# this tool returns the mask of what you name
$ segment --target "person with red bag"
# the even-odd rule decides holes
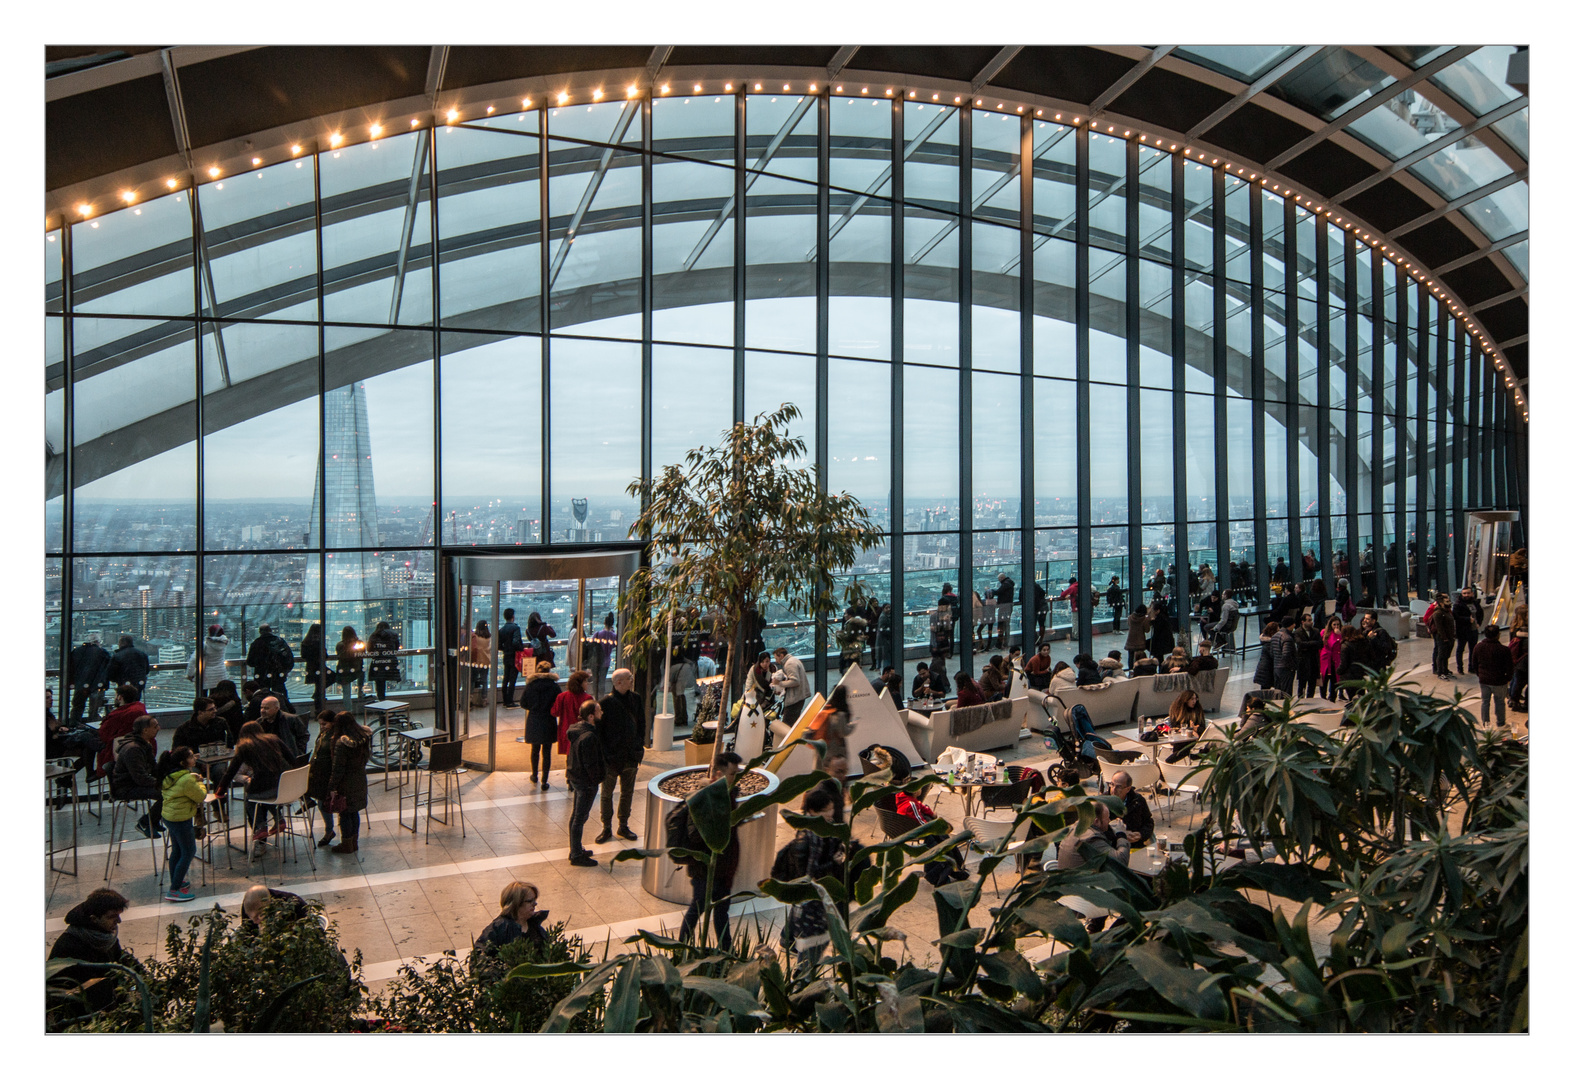
[[[560,692],[552,708],[552,715],[558,720],[558,752],[566,758],[569,752],[568,728],[580,720],[579,710],[582,704],[593,699],[585,688],[589,678],[589,672],[581,670],[570,673],[568,678],[566,688]]]

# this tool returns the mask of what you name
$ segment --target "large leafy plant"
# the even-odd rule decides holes
[[[729,641],[722,702],[725,709],[753,657],[744,655],[746,642],[759,637],[765,606],[772,601],[816,620],[828,617],[838,606],[834,576],[852,565],[858,554],[880,542],[884,535],[855,496],[823,490],[819,471],[796,463],[807,455],[803,438],[788,435],[789,426],[802,412],[787,402],[774,411],[757,415],[753,423],[735,423],[719,444],[690,450],[681,465],[669,465],[651,479],[632,482],[627,491],[641,500],[642,512],[630,528],[630,535],[648,538],[650,563],[633,575],[627,633],[638,657],[664,648],[669,616],[680,625],[694,624],[710,613],[717,639]]]

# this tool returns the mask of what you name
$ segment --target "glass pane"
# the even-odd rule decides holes
[[[958,399],[958,374],[951,370],[915,366],[904,371],[903,433],[904,523],[908,532],[953,528],[958,524],[959,472]]]
[[[1525,108],[1490,126],[1492,130],[1501,136],[1517,151],[1523,156],[1528,156],[1529,143],[1528,126],[1528,108]]]
[[[63,494],[65,456],[64,361],[63,328],[61,318],[45,317],[45,364],[44,433],[46,446],[45,545],[47,551],[59,552],[63,542]]]
[[[955,213],[960,211],[960,110],[951,106],[918,103],[904,105],[903,115],[904,159],[903,165],[904,195],[907,203]],[[974,190],[975,200],[992,185],[991,180]],[[977,139],[977,119],[985,114],[975,113],[975,143]]]
[[[1380,69],[1342,47],[1329,47],[1275,83],[1270,92],[1325,120],[1331,120],[1395,81]]]
[[[1520,93],[1506,84],[1508,57],[1516,51],[1515,46],[1503,45],[1481,46],[1467,57],[1433,76],[1432,81],[1442,86],[1479,116],[1507,102]]]
[[[366,338],[364,332],[329,327],[326,333],[325,424],[329,450],[327,546],[425,545],[433,538],[433,432],[431,334],[425,331],[394,331]],[[356,447],[365,448],[369,439],[370,448],[353,471],[333,464],[335,452],[347,463]],[[445,443],[445,457],[461,455],[465,444],[458,438]],[[499,393],[495,384],[486,396],[488,401]],[[490,373],[495,383],[500,382],[497,368]]]
[[[1118,250],[1124,248],[1126,231],[1126,141],[1113,135],[1089,135],[1090,190],[1089,195],[1090,234],[1093,244],[1107,246]]]
[[[1431,140],[1458,127],[1458,123],[1429,99],[1412,89],[1400,92],[1381,105],[1350,122],[1347,129],[1394,161],[1416,150]]]
[[[817,257],[817,192],[814,187],[769,176],[751,176],[746,202],[745,240],[747,256],[745,318],[746,343],[749,347],[814,352],[817,339],[816,271]]]
[[[892,136],[891,102],[883,98],[831,97],[830,102],[830,168],[829,183],[833,186],[864,193],[886,196],[890,195]]]
[[[69,638],[72,648],[96,634],[105,650],[113,653],[121,636],[131,636],[134,646],[146,652],[153,666],[142,701],[149,711],[180,710],[189,713],[194,687],[186,678],[186,663],[198,639],[196,612],[196,559],[189,557],[136,556],[132,557],[76,559],[71,562],[72,621]],[[58,702],[57,715],[65,716],[65,702]],[[58,632],[58,590],[55,623]]]
[[[910,206],[904,212],[905,254],[903,317],[903,349],[907,362],[957,366],[960,344],[960,241],[957,218],[931,210]]]
[[[325,559],[327,570],[324,630],[330,650],[348,625],[364,640],[385,622],[399,643],[398,676],[381,684],[368,678],[371,693],[382,687],[380,696],[395,697],[403,693],[432,691],[434,604],[433,552],[426,550],[389,550],[361,553],[329,553]],[[303,685],[299,697],[309,697],[312,691]],[[291,676],[300,677],[301,665]],[[289,685],[292,696],[298,692]]]
[[[1213,388],[1213,361],[1212,338],[1214,331],[1214,289],[1209,278],[1198,276],[1189,280],[1184,293],[1187,337],[1186,368],[1186,389],[1191,391],[1211,392]]]
[[[1508,175],[1511,169],[1496,153],[1471,135],[1431,154],[1410,166],[1409,171],[1418,176],[1447,198],[1451,200]]]
[[[818,98],[785,94],[753,95],[746,99],[746,161],[748,169],[775,173],[814,183],[818,178]]]
[[[547,131],[553,137],[605,143],[610,142],[636,146],[642,142],[641,112],[638,101],[610,101],[606,102],[552,108],[547,110]]]
[[[84,319],[76,319],[77,355],[74,364],[74,548],[79,551],[185,551],[195,546],[196,438],[195,414],[196,362],[195,336],[191,325]],[[116,322],[115,334],[129,328],[137,331],[97,348],[88,347],[105,336],[101,323]]]
[[[1021,449],[1020,432],[1021,386],[1017,376],[975,372],[972,377],[972,475],[973,503],[971,521],[973,528],[1018,527],[1021,523]]]
[[[733,354],[730,350],[660,345],[653,348],[652,415],[652,473],[657,476],[666,465],[681,465],[687,452],[702,445],[716,446],[732,423]],[[695,392],[699,388],[707,388],[709,392]]]
[[[880,528],[889,528],[891,484],[890,369],[889,364],[836,359],[829,360],[827,415],[828,437],[827,489],[846,492],[858,498]]]
[[[830,208],[831,236],[830,246],[829,347],[830,353],[872,359],[890,359],[890,263],[892,240],[891,205],[883,200],[857,197],[832,191]],[[938,243],[926,257],[944,264],[945,257]]]
[[[1070,581],[1077,573],[1078,551],[1077,534],[1074,529],[1040,529],[1035,531],[1035,580],[1045,591],[1048,600],[1047,629],[1050,634],[1070,632],[1074,637],[1076,623],[1068,592]]]
[[[111,212],[72,227],[73,307],[78,312],[171,316],[190,316],[194,309],[191,206],[184,191]]]
[[[1174,522],[1173,446],[1173,396],[1167,391],[1143,389],[1140,394],[1141,511],[1144,524]]]
[[[317,388],[318,333],[316,327],[245,325],[210,328],[203,336],[204,394],[204,546],[211,549],[301,548],[314,539],[315,499],[319,460],[319,422]],[[370,453],[365,440],[365,411],[361,408],[358,438],[353,424],[341,433],[338,424],[354,418],[330,413],[327,431],[335,442],[329,464],[330,484],[360,456]],[[365,466],[369,483],[370,461]]]
[[[203,185],[197,195],[205,258],[203,312],[210,316],[315,320],[318,316],[315,181],[310,161],[285,162]]]
[[[45,231],[45,293],[46,311],[58,313],[63,311],[63,253],[62,230],[57,229]]]
[[[1139,265],[1140,310],[1139,314],[1141,338],[1139,376],[1142,386],[1169,389],[1173,381],[1173,270],[1170,265],[1151,262],[1145,259]]]
[[[1053,235],[1071,236],[1074,230],[1077,205],[1076,190],[1076,141],[1073,127],[1035,120],[1034,125],[1034,158],[1033,227],[1037,231]]]
[[[56,690],[56,711],[57,718],[69,704],[65,697],[64,685],[59,677],[62,673],[60,639],[63,615],[62,591],[63,559],[46,557],[44,565],[44,665],[46,672],[54,672],[57,677],[49,680]]]
[[[1095,383],[1090,386],[1090,463],[1091,489],[1090,520],[1095,524],[1122,524],[1128,521],[1127,493],[1128,489],[1127,465],[1129,444],[1127,436],[1127,392],[1125,387]]]
[[[554,330],[592,335],[638,339],[641,335],[642,211],[641,158],[636,152],[597,148],[553,141],[549,146],[550,198],[549,256],[550,318]]]
[[[442,542],[446,544],[519,544],[540,542],[543,516],[541,501],[542,456],[541,343],[535,336],[442,335],[441,382],[442,424],[445,435],[442,458]],[[583,444],[584,435],[576,438],[571,417],[565,416],[566,430],[558,433],[566,448]],[[466,438],[464,433],[479,421],[484,438]]]
[[[1251,82],[1295,51],[1296,46],[1245,45],[1241,46],[1185,46],[1176,50],[1177,55],[1230,75],[1244,82]]]
[[[1033,252],[1034,297],[1033,368],[1036,375],[1070,379],[1076,376],[1076,268],[1074,243],[1060,239],[1046,239],[1035,236]]]
[[[1034,378],[1034,422],[1032,441],[1034,457],[1034,525],[1075,526],[1078,520],[1076,392],[1076,384],[1071,380]]]
[[[1232,519],[1252,519],[1256,514],[1256,508],[1253,479],[1256,471],[1256,460],[1253,451],[1252,402],[1232,397],[1227,402],[1226,430],[1227,434],[1227,448],[1228,516]],[[1282,455],[1282,428],[1280,450]]]
[[[1467,205],[1464,210],[1465,215],[1491,240],[1495,241],[1528,229],[1528,183],[1521,181]]]
[[[1216,516],[1215,493],[1215,454],[1214,400],[1211,396],[1187,393],[1185,402],[1186,422],[1186,449],[1187,519],[1193,524],[1211,522]],[[1191,556],[1196,559],[1197,555],[1194,551]]]
[[[1020,200],[1021,182],[1020,169],[1022,118],[1014,114],[993,113],[974,110],[972,125],[973,153],[973,207],[975,216],[1015,226],[1020,223]]]
[[[972,227],[972,363],[975,368],[1017,373],[1021,370],[1021,315],[1019,267],[1021,255],[1021,234],[1019,230],[975,221]]]
[[[735,184],[733,171],[690,162],[656,158],[652,167],[654,307],[653,315],[654,337],[660,340],[731,346],[734,337],[733,272],[735,236],[734,209]]]
[[[1090,253],[1090,292],[1089,302],[1090,376],[1097,381],[1125,383],[1127,374],[1126,323],[1126,259],[1094,248]]]
[[[1171,154],[1146,146],[1140,146],[1138,164],[1139,200],[1138,246],[1143,256],[1168,262],[1171,256],[1173,163]]]
[[[816,421],[815,358],[811,356],[748,352],[745,356],[744,418],[751,424],[760,413],[773,411],[786,401],[796,405],[802,415],[787,428],[789,436],[803,438],[807,455],[799,461],[806,464],[814,462]]]
[[[1261,466],[1264,475],[1266,504],[1262,511],[1268,518],[1279,518],[1288,516],[1288,467],[1286,429],[1287,407],[1279,403],[1269,403],[1264,410],[1264,457]],[[1232,477],[1231,484],[1232,498],[1236,488],[1236,482]],[[1248,457],[1247,469],[1255,467]],[[1232,465],[1236,456],[1232,449]]]
[[[642,424],[634,419],[640,415],[641,385],[640,345],[633,343],[593,341],[554,336],[550,344],[550,413],[552,424],[550,539],[597,543],[625,539],[639,508],[637,497],[627,494],[627,486],[641,477]],[[598,388],[592,401],[584,395],[582,377],[592,371]],[[589,502],[581,525],[572,502],[579,498]]]
[[[202,561],[204,605],[198,624],[199,632],[216,623],[228,641],[225,653],[225,677],[239,685],[252,676],[244,661],[263,623],[288,643],[299,659],[301,642],[311,624],[320,620],[321,570],[318,555],[269,553],[209,556]],[[312,694],[301,680],[305,664],[297,663],[286,683],[287,696],[296,703],[309,702]],[[329,570],[331,580],[350,570]],[[188,708],[191,691],[189,682],[186,687]]]
[[[443,325],[521,331],[540,331],[540,141],[534,133],[519,134],[450,126],[442,128],[437,144],[441,300]],[[397,251],[402,230],[408,226],[415,235],[425,225],[423,200],[412,215],[408,203],[387,214],[381,233],[381,251]]]
[[[652,145],[656,152],[678,156],[693,157],[731,166],[734,160],[737,98],[729,95],[657,97],[652,101]],[[629,142],[626,138],[613,137],[612,142]],[[637,123],[633,128],[638,142]],[[553,125],[552,134],[559,134]]]

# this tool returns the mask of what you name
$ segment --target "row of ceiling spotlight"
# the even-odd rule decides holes
[[[1219,166],[1245,180],[1260,185],[1343,228],[1405,270],[1412,279],[1425,286],[1459,318],[1504,375],[1505,385],[1512,389],[1527,421],[1522,393],[1497,350],[1472,318],[1465,314],[1456,297],[1448,296],[1438,282],[1427,277],[1376,235],[1322,205],[1318,201],[1233,162],[1155,135],[1150,144],[1148,134],[1138,131],[1139,142],[1160,150],[1183,151],[1186,157],[1204,166]],[[449,106],[442,114],[448,126],[460,123],[465,116],[457,104]],[[1129,139],[1134,130],[1124,125],[1105,124],[1104,133]],[[376,141],[386,133],[380,120],[367,125],[366,141]],[[325,135],[328,146],[337,149],[345,143],[345,134],[339,129]],[[95,215],[94,205],[84,202],[75,207],[80,218],[85,221]],[[567,88],[554,95],[558,107],[570,105],[574,99]],[[129,206],[139,200],[138,192],[128,189],[120,193],[121,200]],[[625,87],[626,100],[636,100],[642,93],[637,83]],[[598,86],[589,92],[591,105],[605,100],[604,90]],[[216,163],[205,170],[212,181],[225,175]],[[290,145],[290,157],[300,156],[307,149],[299,141]],[[655,89],[660,96],[670,96],[673,86],[669,80]],[[164,182],[171,192],[183,186],[180,179],[172,176]],[[528,111],[536,106],[532,96],[521,98],[521,108]],[[410,129],[421,128],[425,118],[419,116],[410,118]],[[882,96],[895,99],[899,88],[887,86]],[[253,169],[264,165],[263,158],[254,155],[250,160]],[[807,93],[820,93],[818,82],[807,83]],[[694,94],[705,93],[703,82],[691,84]],[[763,81],[753,83],[754,92],[767,93]],[[919,90],[907,88],[907,99],[918,100]],[[736,93],[734,82],[726,81],[723,92]],[[1088,121],[1089,132],[1100,132],[1099,122]],[[1007,112],[1012,106],[997,101],[996,111]],[[951,93],[951,104],[960,105],[964,97]],[[781,83],[783,93],[792,93],[792,82]],[[1081,115],[1072,115],[1071,126],[1081,126]],[[1015,113],[1026,115],[1027,105],[1015,105]],[[1043,119],[1046,109],[1034,108],[1034,117]],[[1052,120],[1064,123],[1064,112],[1055,112]],[[974,98],[974,107],[986,107],[984,98]],[[931,92],[930,101],[940,102],[941,92]],[[487,105],[485,115],[494,115],[497,105]],[[828,92],[847,93],[845,83]],[[860,96],[869,96],[869,86],[859,87]]]

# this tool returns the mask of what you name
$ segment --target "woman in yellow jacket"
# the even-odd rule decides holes
[[[161,756],[156,769],[163,800],[161,814],[171,842],[170,887],[162,899],[171,902],[186,902],[195,899],[186,875],[196,854],[194,819],[206,796],[206,789],[194,771],[197,757],[194,747],[184,746],[167,751]]]

